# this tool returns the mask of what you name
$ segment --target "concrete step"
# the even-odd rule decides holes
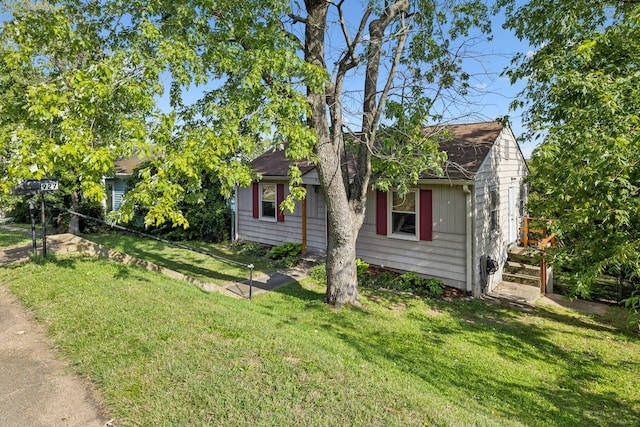
[[[509,261],[525,263],[526,264],[531,264],[533,259],[538,258],[540,254],[540,250],[533,248],[527,248],[518,246],[514,246],[509,249],[508,256]]]
[[[491,301],[495,301],[517,306],[534,306],[536,300],[540,297],[540,293],[539,289],[517,283],[506,281],[502,281],[497,287],[486,295],[483,299]]]
[[[540,272],[540,268],[537,266],[535,266],[521,262],[513,261],[507,261],[504,268],[505,272],[512,274],[523,274],[531,276],[535,276],[539,277]]]
[[[503,272],[503,280],[506,281],[539,288],[540,285],[539,276],[536,276],[518,273],[513,273]]]

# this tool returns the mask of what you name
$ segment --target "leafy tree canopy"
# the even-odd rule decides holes
[[[636,2],[570,1],[559,2],[542,0],[529,3],[516,10],[511,3],[509,26],[514,29],[520,38],[527,38],[537,49],[533,55],[517,57],[508,73],[513,79],[526,78],[525,103],[528,107],[526,121],[533,133],[544,134],[544,142],[535,150],[531,165],[531,184],[535,192],[531,195],[529,207],[534,215],[557,220],[552,227],[565,244],[552,250],[554,265],[571,269],[574,294],[587,296],[596,277],[604,272],[613,273],[640,282],[640,8]]]
[[[116,23],[114,18],[102,14],[94,3],[77,7],[75,1],[55,4],[44,1],[13,1],[3,5],[3,11],[12,17],[2,23],[0,29],[0,164],[3,171],[0,181],[0,190],[6,194],[12,186],[24,179],[60,178],[62,190],[71,194],[76,209],[81,195],[91,200],[100,201],[104,198],[102,177],[113,172],[114,162],[118,157],[146,151],[149,126],[155,106],[154,96],[161,90],[157,78],[148,75],[135,52],[121,48],[108,32]]]
[[[199,191],[204,176],[218,176],[227,195],[235,184],[248,185],[255,176],[246,163],[253,154],[286,142],[286,155],[293,160],[307,159],[316,163],[328,210],[330,234],[327,252],[328,302],[335,304],[357,303],[355,242],[363,220],[373,167],[381,171],[376,185],[406,188],[423,172],[436,169],[442,160],[429,136],[420,132],[426,123],[441,122],[452,102],[469,91],[469,75],[462,70],[469,50],[489,29],[489,8],[480,0],[410,0],[349,2],[264,0],[131,0],[78,1],[62,0],[44,8],[55,12],[44,46],[54,46],[56,55],[71,63],[79,53],[98,52],[95,67],[82,63],[81,83],[90,80],[83,92],[65,72],[34,67],[51,52],[23,49],[21,34],[6,30],[7,49],[16,44],[13,55],[35,51],[19,68],[28,83],[33,71],[48,84],[38,86],[42,107],[20,106],[15,111],[35,111],[43,124],[54,120],[54,126],[33,128],[44,135],[48,129],[55,137],[43,151],[49,159],[60,140],[106,142],[105,154],[116,140],[153,142],[149,168],[141,172],[141,180],[122,206],[122,219],[130,219],[137,205],[149,205],[146,223],[154,226],[166,222],[187,225],[179,206],[185,195]],[[128,114],[152,109],[146,102],[168,85],[173,113],[153,123],[129,119]],[[114,87],[103,83],[106,67],[112,82],[130,79],[127,88],[138,96],[123,102],[113,102]],[[59,97],[65,93],[73,101],[90,89],[100,95],[97,105],[82,98],[72,104],[76,109],[60,117]],[[283,208],[293,208],[293,201],[304,196],[299,169],[290,168],[292,191]],[[69,137],[62,131],[96,132],[92,123],[103,123],[101,138]],[[77,157],[65,160],[66,164],[91,163],[96,155],[74,148]],[[77,42],[62,45],[79,47],[72,53],[60,48],[56,31]],[[193,103],[186,95],[196,88],[204,94]],[[49,174],[54,168],[38,164],[40,174]],[[107,157],[99,157],[101,169],[107,169]],[[27,2],[23,10],[32,11],[37,3]],[[402,157],[394,156],[393,146],[401,147]],[[74,118],[75,123],[64,124],[64,117]],[[384,160],[372,164],[375,155]],[[26,123],[22,117],[14,123]]]

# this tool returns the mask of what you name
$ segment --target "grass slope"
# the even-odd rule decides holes
[[[21,246],[32,245],[32,239],[30,234],[23,233],[16,231],[0,228],[0,249],[4,249]]]
[[[389,426],[393,425],[448,426],[636,426],[640,417],[640,339],[620,332],[605,319],[592,318],[565,311],[538,310],[528,313],[487,305],[480,301],[458,302],[423,301],[389,293],[362,291],[367,308],[333,311],[322,302],[324,290],[308,280],[256,298],[252,302],[204,293],[192,286],[134,268],[87,258],[72,257],[33,262],[0,269],[0,281],[10,287],[41,321],[48,324],[56,346],[73,361],[76,370],[92,379],[120,425],[226,425]]]
[[[216,284],[223,284],[246,280],[249,276],[249,268],[230,263],[195,252],[173,246],[157,241],[119,233],[106,233],[85,235],[83,237],[110,248],[179,272],[204,281]],[[269,266],[266,260],[242,254],[239,247],[211,244],[199,242],[184,242],[185,245],[211,253],[217,256],[229,259],[246,264],[255,264],[254,275],[259,275],[269,270]]]

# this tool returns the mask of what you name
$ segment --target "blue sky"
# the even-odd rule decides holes
[[[508,79],[500,75],[516,53],[527,53],[531,51],[531,47],[526,43],[521,42],[509,31],[503,29],[504,16],[500,15],[492,18],[493,30],[493,39],[489,42],[483,42],[472,49],[479,55],[472,60],[466,61],[464,69],[472,75],[471,84],[474,95],[470,98],[468,103],[464,102],[460,103],[460,108],[451,112],[451,117],[446,118],[458,122],[488,121],[508,115],[515,135],[520,143],[525,157],[529,157],[536,144],[524,141],[522,136],[525,131],[522,122],[522,110],[510,111],[509,106],[517,96],[524,84],[520,82],[512,86]],[[348,25],[356,26],[362,13],[360,1],[356,0],[351,0],[347,4],[346,16],[354,18]],[[363,72],[359,71],[351,81],[346,83],[346,90],[352,88],[358,92],[362,90]],[[188,93],[186,97],[188,101],[197,98],[203,89],[193,87]],[[340,38],[339,34],[330,34],[326,43],[330,44]],[[354,115],[353,123],[356,131],[360,118]],[[354,107],[356,114],[360,107],[360,102],[355,102]],[[160,104],[169,106],[166,95]],[[361,97],[361,93],[353,93],[354,98]],[[331,31],[338,30],[335,26]],[[332,48],[328,45],[327,51]]]

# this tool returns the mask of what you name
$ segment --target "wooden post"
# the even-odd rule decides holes
[[[540,293],[543,295],[547,293],[547,263],[544,258],[544,252],[543,252],[541,257],[540,258]]]
[[[528,247],[529,241],[529,219],[526,215],[524,218],[523,243],[524,248]]]
[[[301,214],[302,216],[302,255],[307,255],[307,198],[305,193],[305,197],[301,200],[302,210]],[[305,183],[301,186],[306,189],[307,187]]]

